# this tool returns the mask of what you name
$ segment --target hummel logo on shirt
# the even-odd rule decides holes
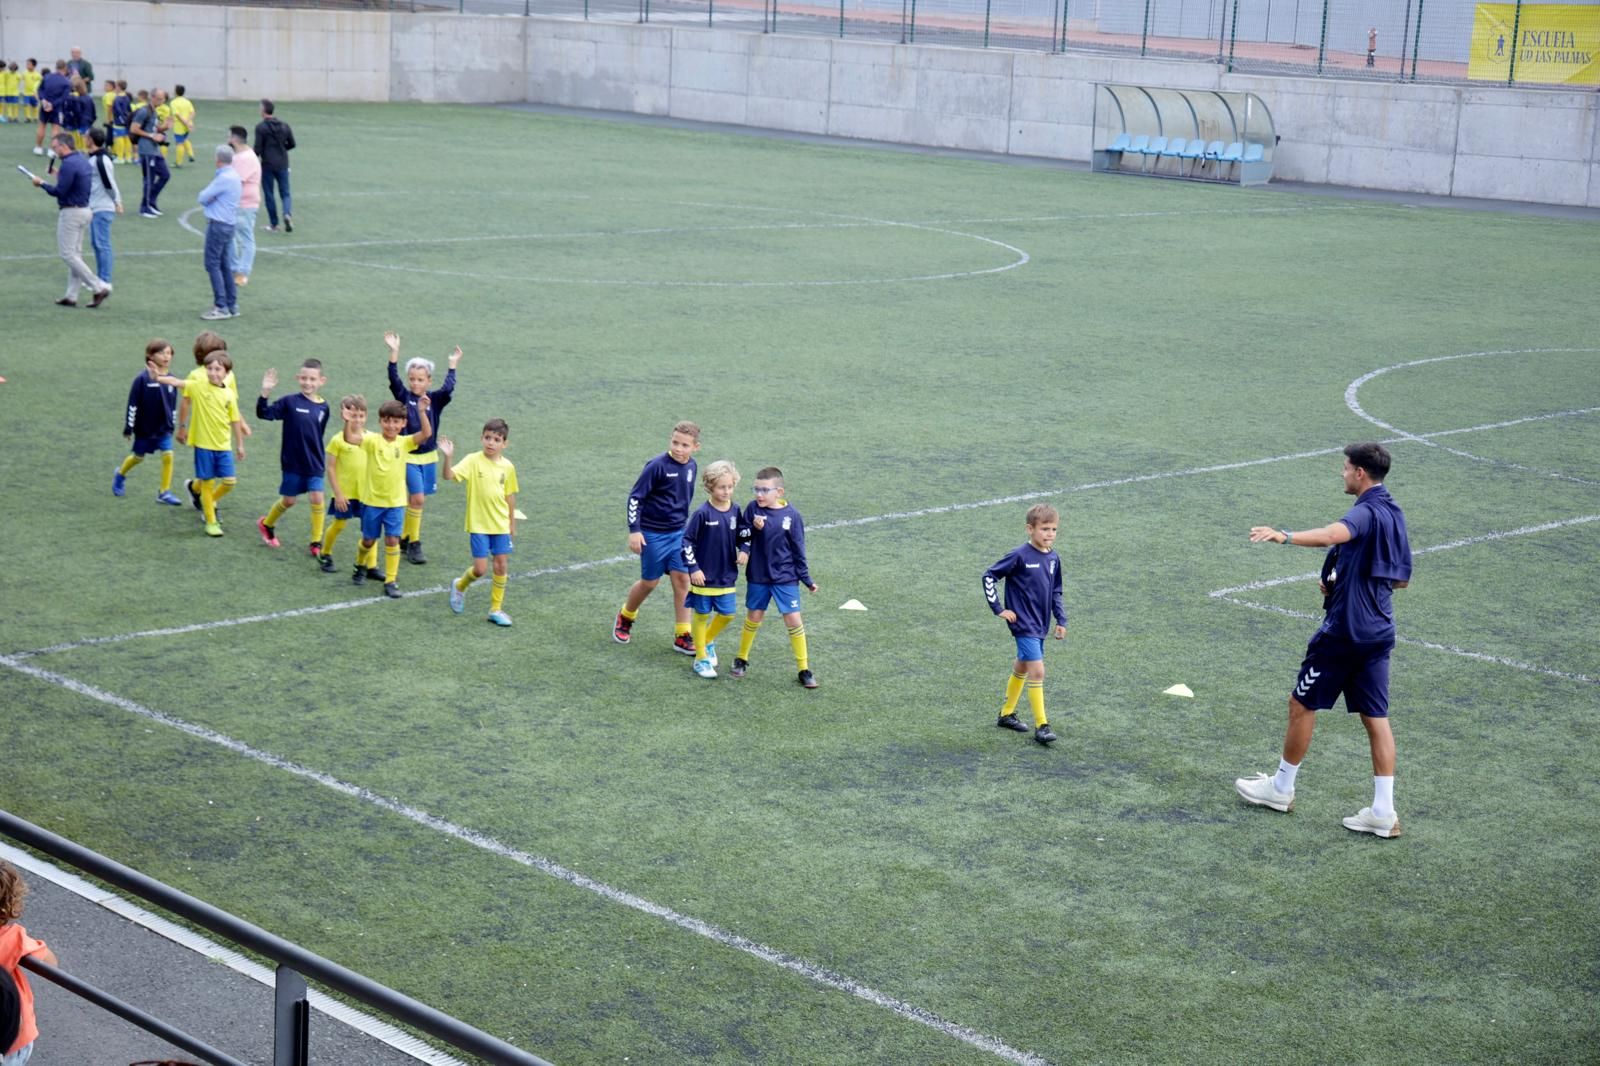
[[[1030,564],[1024,564],[1025,568],[1034,569],[1040,568],[1040,564],[1034,563]]]
[[[676,478],[680,475],[676,472],[668,472],[665,476],[669,478]]]

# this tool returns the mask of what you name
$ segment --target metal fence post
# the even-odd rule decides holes
[[[983,43],[984,48],[989,47],[992,0],[985,0],[985,21]]]
[[[1415,82],[1417,75],[1417,68],[1420,49],[1420,38],[1422,23],[1423,0],[1418,0],[1417,11],[1417,20],[1414,39],[1411,80]]]
[[[713,18],[714,0],[708,0],[708,18],[707,22],[708,28],[712,26],[713,22]]]
[[[1227,65],[1226,72],[1229,73],[1233,72],[1235,48],[1237,37],[1237,24],[1239,0],[1234,0],[1232,22],[1229,40]]]
[[[1405,18],[1401,38],[1399,73],[1399,80],[1404,81],[1405,62],[1404,47],[1405,40],[1410,34],[1410,24],[1412,0],[1407,0]]]
[[[1326,51],[1328,19],[1328,0],[1324,0],[1323,4],[1321,26],[1318,54],[1317,71],[1319,76],[1323,73]]]
[[[300,974],[286,965],[277,966],[275,981],[275,1029],[273,1066],[309,1066],[309,1007],[306,983]]]
[[[911,0],[910,7],[909,36],[909,41],[914,44],[915,34],[916,0]]]
[[[1520,24],[1520,14],[1523,0],[1518,0],[1515,8],[1512,38],[1512,47],[1509,64],[1507,87],[1515,85],[1515,72]]]
[[[845,0],[840,0],[839,19],[839,37],[842,39],[845,35]]]
[[[1068,20],[1069,14],[1069,0],[1063,0],[1061,11],[1061,24],[1060,51],[1064,53],[1067,48]]]
[[[1147,42],[1149,27],[1150,0],[1145,0],[1141,37],[1141,46],[1140,55],[1144,57],[1147,53]]]

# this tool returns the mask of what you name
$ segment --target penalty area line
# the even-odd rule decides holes
[[[1013,1048],[1004,1041],[942,1018],[932,1012],[876,990],[852,978],[602,882],[542,856],[518,849],[480,832],[439,817],[411,805],[255,747],[240,740],[65,675],[40,668],[14,655],[0,655],[1,667],[173,729],[236,754],[319,785],[496,856],[507,859],[620,905],[666,922],[685,931],[760,960],[819,985],[845,993],[1019,1066],[1048,1066],[1047,1059]]]

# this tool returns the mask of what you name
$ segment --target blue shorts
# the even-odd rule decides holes
[[[413,495],[420,494],[431,495],[437,492],[437,462],[423,464],[408,463],[406,467],[407,494]]]
[[[1375,718],[1388,717],[1388,690],[1390,659],[1394,641],[1372,644],[1358,644],[1319,630],[1310,641],[1291,696],[1307,709],[1315,711],[1331,708],[1342,693],[1348,712]]]
[[[645,542],[640,554],[641,580],[652,581],[661,578],[668,570],[688,573],[681,557],[682,531],[643,531]]]
[[[282,497],[294,497],[313,492],[319,493],[324,491],[325,481],[323,476],[298,474],[284,471],[281,478],[279,492]]]
[[[347,498],[348,509],[342,511],[330,500],[327,517],[331,520],[340,521],[358,520],[363,516],[364,510],[363,505],[359,499]]]
[[[1017,661],[1026,662],[1042,661],[1044,657],[1044,639],[1037,637],[1015,636]]]
[[[129,135],[129,127],[122,127],[112,126],[112,134],[114,139],[126,139]]]
[[[215,450],[194,448],[194,467],[196,479],[204,481],[221,478],[231,478],[236,476],[233,452],[228,450]]]
[[[509,556],[514,552],[511,534],[494,534],[470,533],[470,552],[473,559],[484,559],[493,556]]]
[[[403,525],[405,508],[401,506],[391,507],[382,507],[364,506],[361,515],[361,531],[364,540],[376,540],[382,537],[400,537]]]
[[[23,97],[23,100],[26,106],[31,107],[36,107],[38,103],[38,97],[33,95],[28,95]]]
[[[132,454],[136,456],[145,456],[161,452],[169,452],[173,450],[173,437],[170,431],[159,436],[143,437],[135,437],[132,444]]]
[[[798,583],[778,584],[767,584],[747,582],[746,604],[747,610],[758,611],[766,610],[769,604],[776,601],[779,612],[785,614],[799,612],[801,608]]]
[[[715,595],[690,593],[686,597],[686,605],[693,613],[706,615],[715,614],[730,616],[737,612],[737,600],[736,593],[731,592]]]
[[[174,135],[176,145],[177,144],[183,144],[187,142],[189,135],[185,133],[178,133]]]

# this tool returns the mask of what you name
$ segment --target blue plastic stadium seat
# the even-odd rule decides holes
[[[1145,150],[1145,159],[1141,165],[1141,171],[1147,169],[1151,157],[1158,157],[1166,150],[1168,139],[1164,136],[1157,136],[1151,140]]]
[[[1121,152],[1129,148],[1131,141],[1130,135],[1125,132],[1118,135],[1106,150],[1112,152]]]
[[[1224,144],[1219,140],[1215,140],[1208,143],[1205,147],[1200,165],[1203,165],[1204,160],[1219,161],[1224,149]]]
[[[1126,148],[1125,151],[1129,154],[1143,154],[1149,145],[1150,141],[1149,135],[1141,134],[1136,136]]]
[[[1264,155],[1264,147],[1262,144],[1252,143],[1247,146],[1242,158],[1242,162],[1249,163],[1262,162]]]
[[[1243,157],[1243,144],[1239,142],[1231,142],[1217,160],[1219,178],[1223,166],[1227,164],[1235,164],[1241,162]]]
[[[1199,164],[1205,153],[1206,147],[1202,140],[1196,139],[1188,142],[1187,147],[1179,154],[1182,159],[1191,160],[1189,173],[1192,177],[1195,169]]]
[[[1165,156],[1180,157],[1184,154],[1188,142],[1185,138],[1180,137],[1173,138],[1159,154]]]

